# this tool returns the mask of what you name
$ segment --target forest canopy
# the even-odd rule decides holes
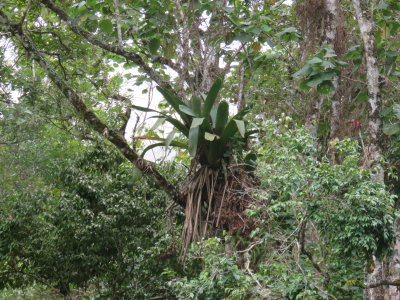
[[[400,234],[398,205],[400,154],[399,50],[400,46],[400,3],[396,0],[220,0],[214,1],[202,0],[67,0],[0,0],[0,205],[0,299],[223,299],[344,299],[392,300],[400,298]]]

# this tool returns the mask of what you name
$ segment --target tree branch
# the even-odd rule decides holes
[[[369,283],[364,285],[363,288],[367,288],[366,289],[370,288],[374,288],[382,286],[400,286],[400,277],[399,279],[393,280],[381,280],[377,282]]]
[[[42,0],[41,2],[48,8],[58,15],[59,18],[66,22],[72,31],[76,34],[82,37],[90,43],[105,50],[121,56],[125,58],[129,61],[133,62],[143,69],[146,74],[154,81],[163,88],[175,93],[170,83],[162,78],[161,76],[144,61],[141,56],[125,49],[120,45],[115,45],[109,44],[99,39],[89,32],[83,29],[60,7],[50,0]]]
[[[76,91],[68,85],[66,81],[58,74],[48,61],[44,58],[35,44],[27,35],[25,35],[20,24],[10,22],[2,10],[0,10],[0,24],[4,26],[20,42],[27,53],[43,68],[47,75],[66,97],[81,117],[96,131],[101,134],[117,147],[124,156],[131,162],[144,174],[152,178],[165,192],[171,196],[174,201],[180,205],[184,206],[184,200],[174,187],[154,168],[152,164],[140,157],[136,152],[131,149],[123,136],[119,132],[107,127],[97,116],[94,112],[89,109]]]

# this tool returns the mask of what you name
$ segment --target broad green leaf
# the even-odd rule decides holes
[[[191,130],[192,128],[196,128],[198,127],[203,123],[204,119],[205,118],[193,118],[191,126]]]
[[[307,81],[307,86],[311,88],[315,88],[316,87],[324,81],[321,76],[318,76],[318,77],[311,79]]]
[[[205,132],[204,138],[209,141],[213,141],[218,138],[218,136],[214,134],[207,132]]]
[[[392,107],[393,113],[395,114],[396,118],[400,120],[400,105],[399,103],[395,103]]]
[[[332,62],[324,60],[321,65],[325,68],[334,68],[335,66]]]
[[[229,105],[226,101],[222,101],[219,105],[218,107],[216,119],[215,129],[217,133],[221,133],[224,129],[227,123],[229,116]]]
[[[192,106],[192,110],[193,112],[196,116],[200,116],[201,114],[201,108],[202,101],[200,97],[196,96],[193,97],[191,102]]]
[[[308,61],[308,64],[313,65],[313,64],[322,63],[322,60],[320,59],[321,58],[315,57]]]
[[[196,156],[198,143],[199,137],[200,128],[198,126],[190,129],[189,133],[188,142],[189,153],[191,157],[195,157]]]
[[[179,105],[179,107],[180,111],[181,111],[186,114],[190,116],[191,116],[195,117],[196,115],[193,111],[192,109],[185,105]]]
[[[109,34],[113,33],[114,29],[113,31],[113,25],[111,21],[109,20],[103,20],[99,22],[99,26],[100,30],[104,32]]]
[[[214,103],[214,105],[213,105],[209,115],[210,115],[211,120],[212,124],[212,127],[215,128],[216,124],[216,120],[217,112],[219,104],[218,103]]]
[[[311,73],[312,69],[310,65],[308,64],[305,65],[305,66],[295,73],[292,75],[297,78],[300,77],[305,77],[307,76]]]
[[[238,130],[240,134],[244,139],[245,136],[245,124],[243,120],[238,120],[234,119],[235,122],[237,126]]]
[[[238,129],[236,124],[234,120],[235,119],[231,119],[228,123],[221,135],[221,140],[225,143],[236,133]]]
[[[160,39],[154,38],[155,39],[151,39],[149,43],[149,48],[150,52],[152,55],[156,55],[160,46]]]
[[[239,32],[235,34],[233,38],[235,40],[237,40],[243,43],[251,42],[253,39],[253,38],[250,34],[243,32]]]
[[[301,82],[299,86],[300,89],[303,90],[308,90],[311,88],[308,86],[308,82],[311,80],[305,80]]]
[[[175,45],[173,43],[169,43],[163,47],[163,52],[165,57],[169,59],[175,58],[176,56],[176,52]]]
[[[396,123],[394,124],[385,124],[382,129],[383,133],[390,136],[391,135],[399,134],[400,132],[400,123]]]
[[[207,118],[209,115],[217,98],[219,92],[222,87],[222,82],[221,78],[217,78],[211,88],[207,95],[204,106],[203,116]]]

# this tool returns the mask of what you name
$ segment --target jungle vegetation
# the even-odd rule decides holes
[[[341,299],[395,300],[400,298],[400,229],[398,208],[400,147],[400,2],[395,0],[84,0],[0,0],[0,217],[0,299]]]

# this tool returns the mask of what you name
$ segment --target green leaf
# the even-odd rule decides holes
[[[142,153],[141,152],[141,157],[144,157],[145,155],[148,151],[153,149],[157,147],[164,146],[165,146],[165,143],[157,143],[150,145],[144,149]]]
[[[150,52],[152,55],[156,55],[160,46],[160,39],[154,38],[155,39],[151,39],[149,43],[149,48]]]
[[[86,3],[87,5],[93,7],[97,4],[97,0],[87,0]]]
[[[396,118],[400,120],[400,105],[399,103],[395,103],[392,107],[393,113],[395,114]]]
[[[189,153],[191,157],[195,157],[196,156],[198,143],[199,137],[200,128],[198,126],[190,129],[189,133],[188,142]]]
[[[281,35],[287,33],[292,33],[297,32],[297,29],[294,27],[290,27],[286,28],[277,34],[277,35]]]
[[[165,146],[167,146],[168,147],[171,143],[176,133],[176,131],[174,130],[170,132],[167,137],[165,142]]]
[[[308,64],[305,65],[305,66],[295,73],[292,75],[297,78],[300,77],[306,77],[311,73],[312,69],[310,65]]]
[[[216,118],[219,104],[218,103],[214,103],[214,105],[213,105],[209,115],[210,115],[211,121],[212,123],[212,127],[215,128],[216,124]]]
[[[243,120],[238,120],[234,119],[235,122],[239,131],[240,134],[244,139],[245,135],[245,124]]]
[[[324,60],[321,65],[325,68],[334,68],[335,66],[332,62]]]
[[[229,105],[226,101],[222,101],[219,105],[218,107],[215,125],[215,129],[217,133],[221,133],[224,129],[227,123],[229,116]]]
[[[234,120],[236,119],[231,119],[228,123],[221,135],[221,140],[225,143],[235,134],[238,129],[235,121]]]
[[[182,123],[178,120],[169,116],[165,118],[167,122],[171,123],[177,130],[187,137],[188,137],[189,132],[189,128]]]
[[[313,88],[317,87],[320,84],[324,81],[321,76],[318,76],[318,77],[308,80],[307,83],[306,83],[308,87]]]
[[[165,118],[161,117],[159,117],[155,123],[153,125],[150,130],[151,131],[155,130],[156,129],[163,124],[164,124],[165,120]]]
[[[320,58],[316,57],[315,57],[310,60],[308,60],[308,63],[311,65],[315,64],[322,63],[322,60]]]
[[[109,34],[113,33],[114,29],[113,31],[113,25],[111,21],[109,20],[102,20],[101,22],[100,20],[99,27],[101,31]]]
[[[249,42],[253,40],[253,38],[250,34],[243,32],[238,32],[238,34],[237,32],[233,38],[235,40],[237,40],[243,43],[245,43]]]
[[[390,136],[391,135],[399,134],[400,132],[400,124],[398,123],[394,123],[396,124],[385,124],[382,129],[383,133]]]
[[[130,107],[136,110],[142,111],[145,112],[153,112],[160,113],[159,111],[145,107],[133,105],[130,105]]]
[[[163,47],[163,52],[165,57],[169,59],[175,58],[176,56],[176,52],[175,45],[173,43],[169,43]]]
[[[193,96],[192,99],[192,109],[193,113],[197,116],[200,116],[201,114],[201,106],[202,102],[201,98],[197,96]]]
[[[158,91],[163,95],[166,100],[176,111],[180,116],[185,123],[188,124],[190,123],[190,118],[184,113],[179,109],[180,105],[184,105],[184,102],[167,90],[157,86]]]
[[[328,94],[334,91],[334,87],[332,83],[329,81],[324,81],[322,84],[318,85],[317,89],[318,93],[323,94]]]
[[[360,92],[356,97],[355,99],[358,101],[362,102],[367,100],[368,98],[368,93],[366,92]]]
[[[303,90],[308,90],[311,88],[308,86],[308,82],[311,80],[305,80],[301,82],[299,86],[300,89]]]
[[[140,156],[142,157],[146,156],[145,155],[148,151],[157,147],[164,147],[166,146],[166,142],[165,141],[163,142],[157,143],[150,145],[144,149]],[[171,146],[184,149],[188,149],[188,145],[182,142],[175,141],[171,141],[170,146]],[[159,139],[162,140],[164,139]]]
[[[191,128],[196,128],[200,126],[203,123],[204,119],[205,118],[193,118],[192,123],[190,128],[193,129]]]
[[[218,138],[218,136],[214,134],[207,132],[205,132],[204,138],[209,141],[213,141]]]
[[[219,92],[222,87],[222,82],[221,78],[217,78],[210,89],[210,90],[207,95],[204,106],[203,116],[207,118],[209,115],[217,98]]]
[[[179,105],[179,107],[180,111],[181,111],[186,114],[190,116],[191,116],[195,117],[196,115],[193,111],[192,109],[185,105]]]

